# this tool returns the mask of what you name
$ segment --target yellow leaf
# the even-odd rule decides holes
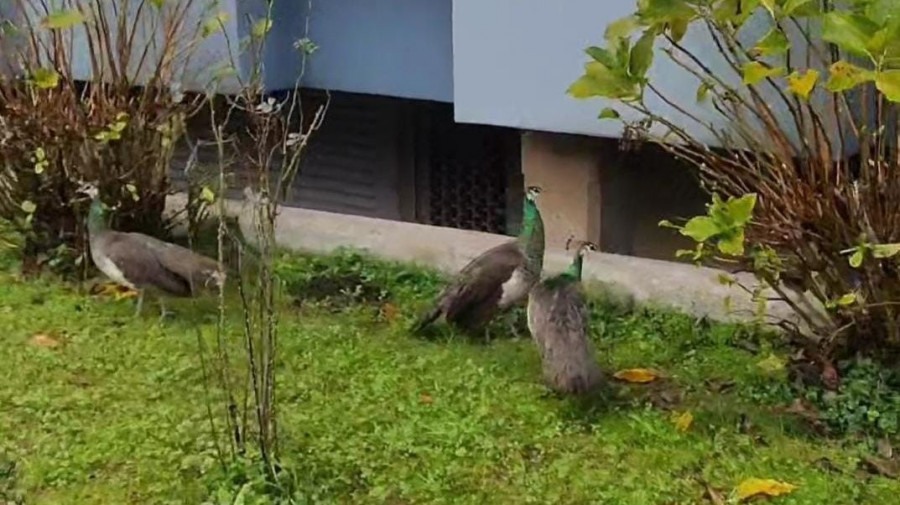
[[[682,433],[686,432],[691,426],[694,419],[692,414],[689,410],[677,416],[674,420],[674,423],[677,430]]]
[[[783,74],[786,68],[782,67],[769,67],[757,61],[753,61],[742,65],[742,72],[743,84],[748,85],[755,85],[765,79],[779,76]]]
[[[738,485],[736,492],[738,500],[742,501],[752,497],[763,495],[773,497],[792,493],[796,489],[795,485],[790,484],[771,479],[765,479],[751,478],[745,480]]]
[[[785,367],[785,363],[777,355],[771,354],[770,356],[763,360],[757,363],[757,366],[766,372],[773,374],[782,371]]]
[[[60,343],[58,340],[48,335],[39,333],[33,336],[30,342],[33,346],[37,347],[53,349],[59,347]]]
[[[654,381],[660,377],[660,373],[656,370],[639,368],[629,369],[619,371],[614,374],[614,378],[632,383],[648,383]]]
[[[59,10],[49,13],[43,20],[42,25],[47,28],[60,30],[69,28],[84,23],[86,20],[85,16],[77,9],[70,9],[66,10]]]
[[[807,101],[819,78],[819,72],[813,69],[809,69],[806,73],[802,75],[797,72],[792,73],[787,79],[788,81],[788,87],[790,91]]]

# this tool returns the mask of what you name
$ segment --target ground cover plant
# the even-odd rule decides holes
[[[867,421],[867,404],[889,417],[899,412],[886,391],[868,392],[883,370],[856,366],[857,385],[842,391],[813,423],[809,418],[814,407],[798,410],[787,364],[789,351],[779,337],[739,326],[721,325],[663,311],[594,305],[592,335],[609,385],[595,398],[581,402],[551,395],[540,382],[540,362],[531,340],[501,336],[487,343],[445,330],[428,338],[412,337],[406,327],[442,285],[440,275],[410,266],[379,263],[358,254],[342,253],[334,257],[278,256],[275,266],[285,298],[278,308],[281,327],[278,371],[281,483],[290,493],[272,497],[253,462],[221,464],[209,426],[208,397],[197,337],[215,338],[216,300],[188,300],[175,307],[180,317],[162,324],[153,315],[134,320],[130,301],[89,295],[85,289],[46,278],[25,280],[13,266],[0,273],[0,324],[5,330],[0,345],[0,499],[13,503],[616,503],[628,504],[727,503],[737,499],[740,484],[751,478],[770,479],[796,487],[776,503],[889,503],[900,489],[900,482],[890,477],[896,461],[880,455],[895,429]],[[613,372],[637,368],[654,370],[664,377],[648,383],[629,383],[611,378]],[[228,311],[226,326],[241,326],[241,311]],[[235,293],[226,294],[228,307],[241,306]]]

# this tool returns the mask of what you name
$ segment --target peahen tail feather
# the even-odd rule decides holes
[[[437,305],[421,316],[414,325],[411,330],[413,334],[418,334],[435,321],[441,316],[442,312],[441,306]]]

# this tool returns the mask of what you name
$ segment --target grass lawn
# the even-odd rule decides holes
[[[281,449],[285,465],[295,472],[309,503],[596,503],[625,505],[727,503],[739,482],[752,477],[777,479],[798,486],[792,494],[771,500],[783,504],[896,504],[900,482],[858,470],[859,459],[871,450],[862,438],[826,439],[816,437],[798,420],[776,409],[791,399],[782,372],[757,365],[771,354],[784,354],[770,337],[736,327],[705,324],[684,316],[644,310],[626,314],[597,306],[593,332],[601,365],[609,373],[628,367],[653,367],[666,373],[668,379],[645,385],[610,384],[603,399],[581,402],[554,397],[541,385],[539,358],[530,340],[503,337],[484,344],[442,330],[433,339],[414,338],[403,329],[439,286],[434,277],[392,266],[310,259],[292,259],[281,271],[288,278],[347,271],[373,289],[346,296],[339,304],[308,303],[301,309],[285,301],[281,318],[280,419]],[[143,317],[134,319],[132,302],[90,296],[55,280],[22,280],[10,271],[0,274],[0,501],[24,494],[27,504],[200,504],[221,477],[207,420],[206,399],[198,353],[198,331],[207,338],[214,330],[214,300],[175,302],[176,318],[160,324],[150,304]],[[682,433],[672,419],[685,412],[693,414],[693,423]],[[241,324],[236,304],[228,322],[236,335]],[[747,340],[763,350],[755,354],[743,349]],[[705,497],[709,487],[726,501]],[[295,282],[286,291],[305,289]]]

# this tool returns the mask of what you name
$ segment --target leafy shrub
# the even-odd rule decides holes
[[[806,395],[820,410],[820,418],[833,430],[838,433],[864,433],[877,436],[897,436],[900,432],[900,377],[870,360],[851,360],[842,365],[843,380],[839,389],[835,392],[818,390],[808,391]]]
[[[635,13],[608,26],[605,46],[586,49],[591,60],[568,92],[576,98],[604,97],[619,104],[601,111],[601,119],[623,121],[627,134],[652,141],[696,167],[705,188],[714,196],[706,214],[677,225],[663,222],[698,242],[696,250],[679,252],[696,261],[727,262],[734,268],[753,271],[761,282],[757,287],[747,287],[765,309],[766,298],[773,295],[791,305],[803,324],[780,323],[800,338],[806,350],[828,370],[833,360],[860,351],[880,356],[886,348],[900,349],[900,270],[896,261],[900,248],[900,178],[895,174],[900,151],[896,135],[900,122],[900,12],[890,0],[855,0],[848,2],[821,2],[813,0],[640,0]],[[648,73],[657,53],[696,79],[696,103],[683,103],[655,84]],[[701,56],[685,37],[688,32],[703,38],[701,44],[719,54]],[[794,292],[805,293],[816,303],[799,302]],[[712,138],[721,149],[710,149],[702,139]]]
[[[165,231],[163,212],[169,185],[169,163],[175,146],[182,133],[184,119],[194,111],[202,97],[187,101],[177,88],[202,30],[186,19],[199,0],[142,1],[136,10],[123,4],[115,6],[92,0],[68,0],[61,3],[14,0],[13,9],[21,19],[12,21],[0,35],[5,46],[13,49],[11,76],[0,75],[0,216],[26,224],[26,257],[51,259],[70,268],[85,248],[83,219],[87,204],[77,190],[84,181],[97,183],[104,201],[116,208],[117,228],[160,234]],[[88,48],[91,82],[79,82],[75,68],[78,50]],[[142,33],[166,26],[151,44]]]

